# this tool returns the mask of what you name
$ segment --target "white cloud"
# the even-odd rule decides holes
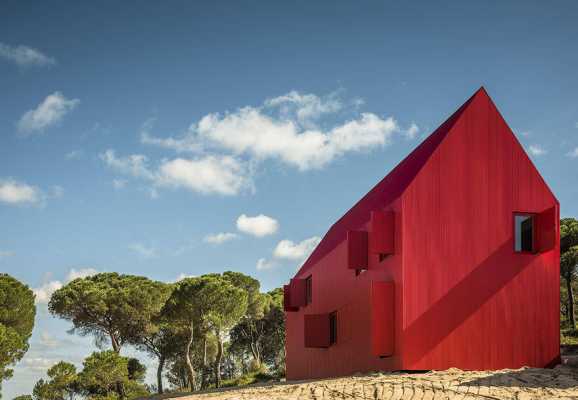
[[[274,268],[276,265],[274,261],[268,260],[264,258],[260,258],[257,262],[256,267],[257,270],[268,270]]]
[[[350,152],[358,152],[388,145],[391,141],[393,134],[400,131],[398,124],[392,117],[384,119],[372,113],[361,113],[354,118],[325,130],[318,126],[317,121],[323,115],[336,113],[344,108],[343,103],[335,94],[322,98],[312,94],[303,94],[293,91],[285,95],[266,100],[262,106],[257,107],[247,106],[230,113],[212,113],[204,116],[198,122],[191,125],[188,132],[179,138],[155,138],[147,131],[141,135],[141,142],[181,151],[198,151],[202,149],[213,148],[251,157],[257,160],[276,159],[302,170],[323,167],[338,157]],[[352,108],[355,109],[362,104],[354,100]]]
[[[153,180],[155,175],[149,170],[148,165],[148,159],[145,155],[135,154],[123,157],[117,157],[115,151],[111,149],[109,149],[99,155],[100,159],[108,166],[116,170],[121,173],[135,177]]]
[[[84,268],[78,269],[71,268],[66,276],[64,283],[59,280],[54,280],[43,283],[40,287],[32,289],[36,297],[35,302],[38,304],[47,304],[49,301],[51,296],[55,291],[59,289],[65,284],[73,280],[78,278],[82,278],[94,275],[98,273],[97,269],[91,268]]]
[[[55,59],[47,56],[36,49],[26,46],[21,45],[17,46],[10,46],[0,42],[0,57],[13,62],[20,66],[26,67],[31,66],[50,66],[56,63]]]
[[[40,343],[43,347],[48,348],[55,348],[59,346],[60,342],[49,334],[47,331],[43,331],[40,336]]]
[[[539,145],[533,144],[528,146],[528,151],[531,155],[536,156],[540,156],[546,154],[547,151],[542,147]]]
[[[113,150],[109,149],[100,155],[101,160],[110,167],[124,174],[149,181],[155,189],[152,193],[156,194],[156,187],[183,188],[197,193],[208,194],[234,195],[252,186],[251,174],[248,165],[233,157],[227,156],[216,156],[210,155],[194,159],[177,158],[170,160],[163,160],[157,169],[153,169],[148,166],[148,159],[145,155],[136,154],[118,158]]]
[[[194,160],[179,158],[172,160],[163,162],[159,169],[156,179],[157,185],[188,189],[191,191],[206,194],[216,193],[223,195],[235,195],[245,188],[250,186],[251,184],[246,165],[233,157],[227,156],[208,156]]]
[[[238,217],[236,224],[238,230],[245,233],[250,234],[257,237],[261,237],[273,234],[279,229],[279,225],[278,221],[272,218],[262,214],[254,217],[250,217],[244,214]]]
[[[133,243],[128,246],[128,248],[143,258],[148,259],[157,257],[158,254],[156,249],[155,248],[151,246],[147,246],[141,243]]]
[[[69,272],[66,279],[68,283],[69,282],[76,279],[80,278],[84,278],[95,275],[99,273],[99,271],[93,268],[82,268],[77,270],[73,268],[69,270]]]
[[[277,258],[293,260],[303,260],[309,256],[310,254],[319,243],[322,238],[315,236],[304,240],[299,243],[295,243],[290,240],[283,240],[279,242],[273,252],[273,256]]]
[[[18,129],[21,133],[28,134],[36,132],[41,132],[46,128],[55,124],[61,121],[65,115],[77,107],[80,101],[77,99],[68,99],[59,92],[56,92],[46,97],[36,108],[28,111],[22,116],[17,125]]]
[[[568,151],[567,156],[574,158],[578,158],[578,147],[575,148],[569,152]]]
[[[323,115],[334,113],[342,109],[344,105],[338,96],[337,92],[331,93],[330,95],[323,98],[313,94],[302,94],[296,91],[292,91],[286,94],[265,101],[265,107],[270,108],[275,108],[279,109],[280,115],[286,119],[294,117],[304,126],[314,126],[312,122],[318,119]]]
[[[193,278],[196,276],[194,275],[184,273],[180,273],[174,281],[171,282],[175,283],[173,282],[178,282],[184,279],[189,278]]]
[[[420,131],[420,129],[416,123],[412,122],[409,128],[403,132],[407,139],[414,139]]]
[[[200,138],[219,147],[237,154],[247,154],[257,159],[276,158],[301,170],[323,167],[337,157],[349,152],[359,151],[389,144],[392,134],[399,129],[396,122],[392,117],[384,120],[374,114],[364,112],[359,118],[348,121],[325,132],[317,129],[301,130],[296,122],[290,120],[278,119],[265,114],[259,108],[245,107],[234,113],[224,115],[210,114],[201,119],[196,128]]]
[[[44,197],[42,193],[38,188],[25,183],[16,181],[12,179],[0,179],[0,201],[10,205],[37,204],[42,202]]]
[[[170,137],[166,138],[162,138],[154,137],[150,132],[156,119],[149,119],[144,122],[141,128],[140,135],[141,143],[160,147],[173,150],[179,153],[184,152],[197,152],[202,150],[202,147],[200,143],[189,136],[185,135],[181,138],[174,138]]]
[[[21,362],[25,366],[30,370],[39,371],[46,371],[58,362],[54,359],[52,359],[43,357],[24,357]]]
[[[206,243],[215,244],[221,244],[228,241],[238,238],[238,235],[234,233],[228,232],[220,232],[222,233],[212,234],[205,236],[204,240]]]
[[[0,251],[0,260],[4,258],[6,258],[11,257],[15,255],[15,253],[11,251],[1,250]]]
[[[36,297],[34,301],[38,304],[47,304],[49,301],[52,294],[63,286],[62,281],[49,281],[37,288],[33,289],[33,291]]]

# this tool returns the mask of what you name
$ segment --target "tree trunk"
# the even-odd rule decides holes
[[[568,319],[570,323],[572,329],[576,329],[576,325],[574,313],[574,300],[572,284],[572,276],[570,275],[565,277],[566,284],[567,288],[567,311]]]
[[[201,385],[201,389],[205,389],[207,384],[206,380],[207,360],[207,341],[206,334],[203,339],[203,361],[202,368]]]
[[[190,354],[190,350],[193,343],[194,336],[193,323],[191,323],[190,328],[189,340],[187,342],[185,352],[185,360],[187,365],[189,377],[189,382],[191,391],[194,391],[196,387],[195,371],[191,359]]]
[[[109,334],[114,352],[118,354],[120,353],[121,347],[116,337],[113,332],[109,333]],[[116,385],[116,391],[119,396],[120,400],[125,398],[125,394],[124,387],[122,383],[123,382],[117,382]]]
[[[166,356],[163,355],[159,356],[159,362],[157,370],[157,390],[158,394],[162,394],[163,393],[163,389],[162,372],[164,367],[165,361],[165,357]]]
[[[118,354],[120,353],[121,347],[119,344],[117,339],[113,333],[110,333],[109,335],[110,337],[112,346],[114,351]]]
[[[216,358],[215,369],[215,383],[218,389],[221,385],[221,366],[223,351],[223,345],[222,340],[218,334],[218,346]]]
[[[259,368],[261,367],[261,361],[260,354],[257,343],[255,343],[251,342],[250,345],[251,352],[254,360],[258,369]]]

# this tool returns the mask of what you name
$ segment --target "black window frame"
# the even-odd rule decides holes
[[[536,214],[528,212],[515,212],[513,216],[513,249],[515,253],[520,254],[534,254],[536,251]],[[531,223],[530,247],[524,246],[524,233],[522,225],[525,221],[521,222],[520,226],[520,230],[518,230],[518,224],[517,219],[520,217],[527,217],[526,221],[530,221]],[[519,244],[520,243],[519,249],[517,245],[518,241],[518,234],[520,234]],[[526,236],[526,241],[528,238]]]
[[[312,283],[312,275],[309,275],[309,276],[305,278],[306,292],[306,305],[308,305],[312,303],[312,294],[313,290]]]
[[[335,345],[337,342],[338,324],[337,311],[335,311],[329,314],[329,345]]]

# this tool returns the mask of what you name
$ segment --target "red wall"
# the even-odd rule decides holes
[[[380,263],[377,255],[369,255],[369,269],[357,276],[354,270],[347,268],[347,243],[344,239],[340,244],[327,254],[310,269],[297,274],[297,278],[304,278],[312,274],[313,295],[312,303],[294,312],[286,312],[286,357],[287,379],[319,378],[380,370],[400,369],[399,350],[395,356],[381,359],[373,355],[372,342],[370,337],[371,325],[371,282],[377,280],[393,281],[396,285],[395,294],[396,325],[395,342],[396,348],[400,346],[398,340],[401,336],[402,316],[401,253],[390,256]],[[304,337],[304,314],[324,314],[337,311],[338,325],[337,344],[328,348],[305,348]],[[400,201],[390,204],[391,209],[397,210],[396,214],[397,224],[401,224]],[[396,244],[401,242],[401,230],[396,230]],[[360,228],[370,228],[369,223]]]
[[[484,369],[517,368],[525,365],[543,367],[559,358],[559,248],[539,254],[514,254],[513,231],[513,211],[540,212],[555,205],[558,222],[558,204],[487,95],[483,92],[475,97],[413,182],[403,194],[404,286],[404,340],[403,369],[444,369],[455,366],[464,369]]]
[[[524,365],[543,367],[559,358],[559,205],[485,93],[482,89],[464,105],[412,154],[426,160],[408,157],[403,168],[398,167],[332,227],[320,245],[296,276],[303,279],[312,274],[313,303],[286,314],[287,379],[317,378],[380,370],[421,370],[450,368],[480,369],[517,368]],[[395,253],[380,262],[377,255],[369,254],[369,269],[358,276],[347,265],[346,229],[370,230],[369,213],[377,209],[395,210]],[[515,254],[513,248],[513,211],[540,212],[556,206],[556,247],[540,254]],[[372,352],[371,286],[374,281],[392,281],[394,285],[394,350],[392,357],[378,358]],[[337,344],[326,348],[304,348],[304,314],[326,314],[337,310],[338,326]],[[408,165],[422,168],[407,186],[403,181],[401,196],[393,200],[386,193],[399,191],[398,185],[390,190],[381,183],[397,182],[396,175],[406,174]]]

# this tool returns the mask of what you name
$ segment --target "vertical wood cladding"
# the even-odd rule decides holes
[[[287,379],[317,378],[380,370],[420,370],[456,368],[476,370],[549,366],[559,358],[559,204],[485,91],[481,89],[394,169],[335,224],[296,275],[298,281],[312,275],[313,302],[306,307],[292,298],[300,287],[291,280],[291,305],[299,304],[299,311],[286,313]],[[324,344],[321,337],[306,339],[305,326],[322,321],[308,315],[327,315],[337,310],[337,342],[328,348],[306,347],[305,341]],[[514,213],[534,214],[536,245],[534,252],[518,253],[514,251]],[[365,245],[365,252],[351,252],[352,248],[364,248],[354,239],[348,239],[348,232],[369,232],[369,245]],[[394,229],[391,238],[373,232],[387,232],[385,220],[378,216],[391,211]],[[356,275],[351,269],[364,264],[364,253],[368,270]],[[296,297],[305,301],[305,287]],[[384,249],[391,253],[382,258]],[[391,292],[383,285],[391,284]]]

